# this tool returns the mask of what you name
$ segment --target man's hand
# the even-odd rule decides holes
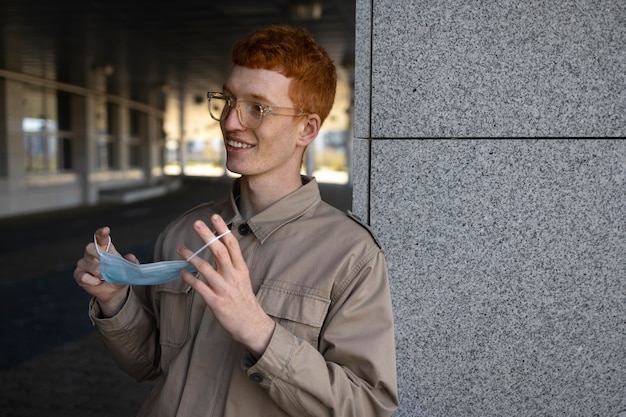
[[[103,280],[100,271],[100,257],[96,249],[95,243],[91,242],[86,246],[83,257],[78,260],[73,276],[78,285],[91,295],[96,298],[104,316],[111,317],[118,313],[126,300],[128,289],[128,285],[122,285],[110,284]],[[102,252],[106,250],[110,253],[119,255],[114,246],[109,244],[110,227],[104,227],[97,230],[95,234],[96,241]],[[139,263],[134,255],[130,254],[125,256],[126,259],[135,263]]]
[[[253,292],[247,266],[243,258],[237,239],[232,234],[227,234],[209,246],[215,260],[216,270],[207,262],[198,257],[194,257],[189,261],[205,279],[205,282],[186,270],[181,272],[182,277],[204,300],[224,329],[230,333],[233,338],[247,347],[250,352],[258,358],[265,352],[275,328],[275,322],[263,310]],[[196,221],[193,226],[197,234],[206,242],[216,237],[203,221]],[[215,215],[210,219],[218,235],[228,230],[227,226],[219,215]],[[193,251],[181,245],[176,251],[185,259],[192,255]]]

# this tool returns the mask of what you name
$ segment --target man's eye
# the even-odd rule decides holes
[[[255,103],[250,103],[250,110],[256,113],[262,114],[263,112],[263,107],[261,104]]]

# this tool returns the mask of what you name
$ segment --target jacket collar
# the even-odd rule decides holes
[[[236,226],[240,224],[246,223],[259,241],[262,243],[268,238],[277,230],[284,225],[296,220],[321,202],[321,197],[318,185],[314,177],[301,176],[303,186],[276,202],[261,212],[250,218],[246,221],[238,210],[237,201],[239,197],[239,179],[235,180],[229,196],[229,204],[226,204],[221,214],[227,224]]]

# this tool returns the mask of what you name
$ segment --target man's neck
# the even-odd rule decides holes
[[[259,178],[242,176],[240,182],[240,198],[239,209],[244,218],[248,219],[260,212],[282,198],[295,191],[302,186],[302,181],[299,174],[296,176],[291,176],[288,178],[282,178],[271,181]]]

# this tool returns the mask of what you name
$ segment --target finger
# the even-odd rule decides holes
[[[95,243],[91,242],[85,247],[84,255],[87,257],[95,259],[99,259],[99,255],[96,249],[96,247]]]
[[[177,253],[189,263],[197,268],[197,264],[199,263],[199,261],[195,259],[197,258],[201,261],[197,256],[193,256],[194,252],[190,249],[183,245],[181,245],[176,248]]]
[[[128,254],[124,256],[125,259],[136,264],[140,264],[140,263],[137,257],[133,254]]]
[[[74,273],[74,278],[78,285],[82,287],[89,286],[97,286],[102,284],[103,282],[101,279],[80,268],[77,268]]]
[[[99,228],[95,233],[96,240],[99,246],[103,248],[106,248],[110,241],[110,228],[106,226],[105,227]]]
[[[196,220],[193,225],[194,228],[197,234],[206,242],[215,237],[215,235],[210,229],[204,221],[200,220]],[[218,235],[221,232],[217,231]]]
[[[215,296],[215,293],[208,283],[206,283],[202,280],[197,278],[196,275],[186,270],[181,270],[181,278],[196,292],[204,299],[208,305]]]
[[[199,256],[195,256],[198,252],[193,252],[188,248],[182,245],[177,248],[177,252],[191,264],[203,276],[206,281],[206,285],[202,280],[196,278],[196,276],[185,270],[181,271],[181,275],[186,282],[199,291],[207,303],[209,294],[205,294],[207,288],[211,288],[211,294],[224,289],[225,279],[223,275],[219,272],[210,264]],[[222,246],[221,248],[223,253],[227,254],[222,256],[228,257],[226,248]],[[216,252],[213,252],[214,259],[217,259]]]
[[[182,245],[177,248],[177,253],[182,257],[186,259],[188,263],[195,267],[195,269],[203,275],[207,279],[207,283],[219,277],[219,273],[207,262],[199,256],[193,256],[198,252],[194,252],[188,248]],[[195,275],[191,274],[194,278],[195,280]],[[189,272],[184,270],[181,272]]]
[[[199,220],[194,223],[194,228],[199,236],[207,243],[185,259],[189,262],[194,257],[200,253],[208,247],[213,254],[218,263],[221,258],[230,262],[228,252],[219,242],[226,234],[230,234],[230,230],[226,227],[222,228],[225,230],[217,230],[217,236],[213,233],[203,221]]]
[[[228,227],[221,216],[217,214],[215,214],[211,216],[211,222],[214,226],[216,230],[218,233],[222,233],[229,229],[228,228]]]
[[[97,230],[94,235],[96,241],[98,245],[98,250],[101,252],[105,252],[121,256],[121,255],[117,250],[115,246],[112,242],[110,234],[112,230],[106,226]],[[97,256],[99,259],[99,254]]]
[[[100,265],[99,256],[94,250],[95,244],[91,243],[92,250],[95,256],[85,256],[77,261],[77,266],[76,271],[82,271],[87,274],[96,278],[96,279],[103,280],[102,276],[100,272]]]
[[[242,253],[240,248],[239,243],[235,236],[229,235],[225,235],[221,240],[223,244],[227,247],[230,258],[234,268],[239,269],[246,267],[246,264]],[[222,218],[222,217],[216,214],[212,216],[211,220],[213,224],[218,232],[222,231],[229,230],[228,227]]]

